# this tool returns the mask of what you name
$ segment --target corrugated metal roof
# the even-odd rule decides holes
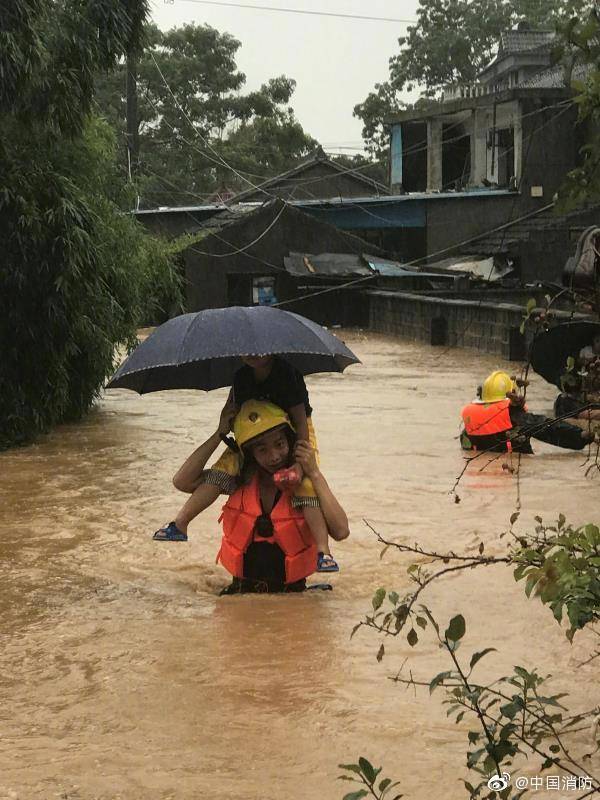
[[[198,223],[198,230],[218,230],[240,220],[247,215],[257,210],[261,206],[250,206],[236,205],[225,209],[218,214]]]
[[[363,257],[370,267],[381,275],[394,277],[395,276],[406,277],[407,275],[414,276],[420,275],[419,270],[411,270],[405,267],[399,262],[363,253]]]
[[[492,257],[483,258],[480,256],[467,256],[463,255],[448,258],[432,263],[430,267],[457,273],[465,273],[475,277],[484,279],[489,282],[494,282],[499,280],[511,272],[513,268],[505,262],[497,261]]]
[[[326,253],[316,255],[291,252],[289,256],[284,257],[284,264],[286,269],[290,274],[301,277],[318,276],[330,276],[347,277],[372,275],[373,271],[368,267],[360,256],[352,254]]]
[[[455,192],[413,192],[400,195],[382,196],[366,196],[341,199],[335,198],[294,201],[287,200],[285,204],[299,208],[317,206],[346,207],[354,207],[412,202],[419,200],[432,201],[443,200],[451,198],[494,197],[511,195],[515,193],[507,189],[492,189],[478,188]],[[227,218],[231,221],[240,217],[227,215],[231,213],[237,215],[238,209],[240,214],[247,213],[261,207],[263,203],[242,203],[229,206],[210,205],[163,207],[134,211],[130,212],[135,215],[157,215],[181,212],[188,212],[218,210],[218,214],[203,223],[210,227],[208,223]]]
[[[218,211],[226,208],[226,206],[222,204],[202,204],[204,205],[184,206],[177,206],[173,207],[167,206],[161,206],[149,209],[137,209],[130,212],[136,215],[151,215],[159,213],[185,213],[199,211],[208,211],[213,210]]]

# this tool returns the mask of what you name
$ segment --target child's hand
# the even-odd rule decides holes
[[[239,410],[235,403],[231,402],[227,402],[221,412],[217,432],[220,435],[225,435],[232,430],[233,419],[234,419]]]
[[[273,480],[275,484],[280,490],[292,492],[300,483],[302,479],[302,472],[300,466],[296,464],[291,467],[279,470],[273,476]]]
[[[304,440],[298,440],[295,449],[295,457],[305,475],[310,478],[319,472],[319,470],[316,459],[315,453],[309,442]]]
[[[512,406],[523,406],[525,402],[525,398],[517,393],[515,392],[507,392],[506,398],[510,400]]]

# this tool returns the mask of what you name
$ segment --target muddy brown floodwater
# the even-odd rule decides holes
[[[482,471],[471,468],[460,485],[460,505],[447,494],[464,462],[456,440],[460,407],[473,397],[476,385],[500,360],[466,351],[447,351],[360,332],[341,334],[364,362],[343,374],[314,375],[307,379],[325,474],[349,515],[352,537],[332,550],[342,565],[333,591],[294,596],[216,597],[228,578],[216,561],[220,502],[191,525],[190,543],[153,543],[151,533],[172,516],[181,499],[170,479],[185,456],[214,429],[226,392],[165,392],[141,397],[125,390],[109,392],[84,422],[60,428],[37,445],[0,454],[1,650],[0,798],[90,800],[193,800],[339,799],[353,784],[337,782],[338,764],[365,755],[399,781],[407,800],[464,798],[467,719],[457,726],[446,717],[441,694],[407,692],[389,680],[407,655],[414,676],[428,679],[449,666],[427,631],[413,651],[404,640],[389,640],[382,663],[375,661],[379,638],[362,629],[350,640],[350,630],[369,608],[372,594],[379,585],[403,593],[409,586],[405,569],[414,559],[389,549],[380,561],[380,547],[364,521],[394,540],[474,553],[481,540],[489,553],[503,553],[506,540],[499,538],[516,503],[517,477],[502,469],[505,456]],[[584,633],[569,648],[563,632],[537,600],[527,601],[508,570],[500,566],[448,577],[433,587],[426,601],[442,623],[461,611],[467,620],[464,654],[493,645],[500,651],[478,666],[482,679],[507,674],[515,663],[553,673],[554,691],[572,690],[572,710],[597,704],[597,672],[592,665],[573,671],[592,645]],[[552,518],[563,512],[576,523],[598,519],[598,480],[584,479],[583,455],[536,443],[536,456],[523,458],[520,479],[523,527],[537,514]],[[535,378],[528,394],[531,410],[550,412],[553,389]]]

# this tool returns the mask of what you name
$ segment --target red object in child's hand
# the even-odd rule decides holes
[[[276,486],[281,490],[293,490],[301,481],[301,477],[298,471],[294,466],[277,471],[273,476],[273,480]]]

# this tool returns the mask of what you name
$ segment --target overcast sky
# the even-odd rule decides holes
[[[351,115],[354,105],[363,100],[376,83],[388,79],[388,57],[398,51],[397,39],[406,31],[406,23],[372,21],[207,5],[191,0],[151,0],[152,18],[163,31],[185,23],[208,24],[220,31],[232,33],[242,43],[237,59],[238,68],[247,75],[247,89],[255,89],[272,77],[283,74],[296,80],[297,87],[291,101],[297,117],[307,132],[320,141],[326,150],[338,150],[340,146],[360,146],[362,122]],[[241,4],[413,20],[419,0],[289,0],[235,0]]]

